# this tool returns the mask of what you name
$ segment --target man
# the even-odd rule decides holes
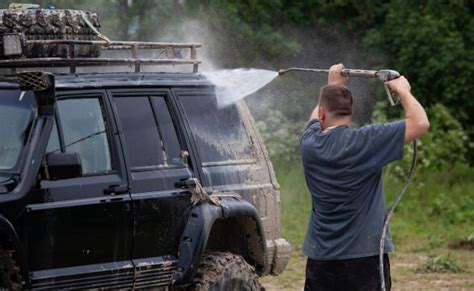
[[[307,185],[312,196],[312,211],[304,245],[304,253],[307,257],[305,290],[381,290],[379,270],[379,245],[385,214],[383,191],[382,170],[383,166],[393,161],[401,159],[403,155],[403,144],[407,144],[418,138],[429,130],[429,121],[423,108],[411,93],[411,86],[403,76],[386,83],[399,97],[405,114],[405,120],[383,124],[375,124],[356,129],[351,128],[352,105],[353,101],[351,93],[345,85],[349,78],[341,76],[342,64],[330,67],[328,84],[321,88],[319,101],[312,114],[308,125],[302,136],[301,143],[301,153]],[[387,253],[394,250],[389,233],[385,240],[384,261],[385,284],[388,291],[391,286],[389,259]]]

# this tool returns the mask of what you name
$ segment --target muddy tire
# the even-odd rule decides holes
[[[204,255],[198,268],[197,272],[189,289],[202,291],[207,290],[211,291],[232,290],[243,290],[247,291],[264,290],[258,281],[258,277],[255,272],[255,269],[246,262],[241,256],[226,252],[209,252]]]
[[[24,33],[27,40],[44,40],[61,39],[84,40],[99,40],[94,31],[87,25],[82,16],[83,15],[88,19],[95,29],[100,30],[100,20],[97,14],[84,11],[74,10],[59,10],[38,9],[34,10],[0,10],[0,34],[9,33]],[[44,57],[67,57],[69,54],[69,47],[64,45],[29,44],[26,48],[25,56],[33,58]],[[100,56],[100,46],[96,45],[84,45],[75,45],[74,53],[76,57],[96,57]]]

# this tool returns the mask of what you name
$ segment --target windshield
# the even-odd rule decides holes
[[[35,105],[34,95],[28,91],[23,97],[20,90],[0,90],[0,171],[9,170],[13,170],[17,164],[22,153],[25,144],[28,138]]]

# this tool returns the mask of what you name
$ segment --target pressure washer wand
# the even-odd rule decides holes
[[[398,78],[400,75],[397,71],[391,70],[372,70],[350,69],[342,69],[341,74],[343,76],[352,77],[373,78],[377,78],[385,82],[391,80]],[[277,72],[280,76],[290,71],[310,72],[323,73],[329,73],[329,69],[306,68],[302,68],[290,67],[292,68],[282,69]],[[384,85],[386,90],[387,96],[392,106],[398,104],[399,100],[398,96],[388,88],[388,86]]]
[[[377,77],[377,75],[378,71],[370,70],[348,69],[342,69],[341,74],[343,76],[362,77],[369,78],[373,78]],[[282,75],[290,71],[316,72],[329,73],[329,69],[304,68],[297,68],[293,67],[291,68],[290,68],[279,70],[278,75]]]

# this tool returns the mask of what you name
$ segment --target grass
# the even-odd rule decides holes
[[[466,166],[456,166],[441,172],[417,172],[413,183],[397,208],[391,222],[391,231],[395,246],[395,252],[391,255],[392,263],[392,278],[395,290],[415,288],[437,289],[442,288],[474,288],[474,252],[468,248],[452,249],[450,245],[459,245],[474,233],[474,169]],[[311,202],[304,178],[301,165],[296,163],[292,166],[282,163],[274,162],[277,178],[281,186],[282,216],[282,236],[290,241],[293,248],[291,260],[285,272],[278,277],[265,277],[262,281],[269,290],[301,290],[304,282],[305,258],[301,252],[311,207]],[[384,176],[386,201],[388,206],[398,193],[403,181],[394,178],[387,171]],[[440,275],[440,271],[454,271],[464,270],[464,272],[445,273]],[[416,272],[417,268],[426,272]]]
[[[446,253],[435,257],[432,257],[427,260],[419,265],[415,270],[415,272],[422,273],[449,273],[447,272],[458,273],[464,271],[459,265],[458,261],[449,254],[451,253]]]
[[[391,226],[395,244],[403,244],[408,241],[416,240],[422,242],[422,246],[427,250],[453,242],[464,239],[474,231],[474,196],[474,170],[466,167],[457,167],[445,172],[427,173],[420,173],[416,177],[414,182],[396,210]],[[388,178],[386,186],[387,200],[392,202],[402,183]]]

